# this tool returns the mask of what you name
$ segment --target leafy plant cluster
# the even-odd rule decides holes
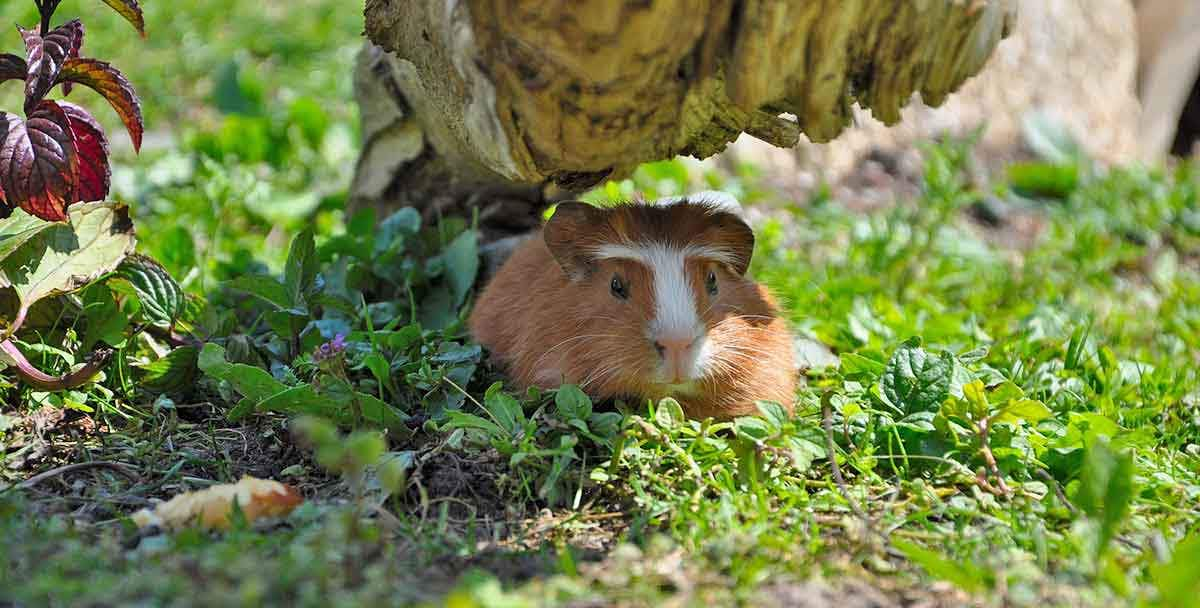
[[[138,167],[114,166],[113,185],[132,213],[88,202],[67,208],[71,227],[137,225],[156,237],[138,245],[162,264],[126,254],[64,295],[6,301],[8,319],[30,301],[12,346],[53,375],[80,372],[88,349],[113,351],[92,382],[62,392],[0,385],[4,400],[22,412],[43,405],[91,410],[124,460],[142,454],[159,483],[180,481],[180,463],[158,466],[164,446],[198,434],[217,446],[235,443],[222,433],[270,434],[286,416],[318,466],[344,479],[353,499],[348,510],[320,503],[302,509],[281,529],[145,539],[131,552],[114,526],[76,529],[61,517],[38,519],[15,491],[0,497],[0,539],[16,564],[0,576],[21,577],[26,604],[47,599],[125,603],[194,595],[214,603],[317,602],[335,591],[366,603],[450,597],[477,605],[534,605],[568,601],[660,603],[718,588],[717,601],[759,603],[765,587],[823,573],[829,580],[874,576],[920,590],[933,578],[1016,605],[1113,603],[1184,606],[1195,597],[1200,379],[1192,364],[1200,344],[1195,168],[1097,170],[1058,134],[1040,136],[1042,160],[1016,166],[994,184],[978,179],[969,140],[928,146],[920,197],[868,215],[849,211],[825,190],[806,205],[781,205],[752,166],[701,175],[681,161],[654,163],[587,196],[596,203],[642,191],[654,197],[705,187],[732,191],[763,213],[753,273],[782,299],[798,333],[832,348],[829,364],[809,370],[792,417],[765,403],[760,415],[722,423],[684,420],[677,403],[594,405],[575,388],[513,395],[463,333],[478,252],[468,220],[343,212],[353,139],[335,103],[309,88],[288,104],[266,104],[272,79],[303,87],[242,56],[215,70],[211,109],[219,119],[189,130],[177,149],[151,152]],[[556,518],[545,578],[471,576],[434,585],[429,565],[459,559],[497,572],[526,554],[485,552],[527,541],[519,532],[507,537],[484,515],[458,520],[420,496],[442,460],[486,464],[517,522],[549,506]],[[36,260],[44,244],[72,238],[62,224],[46,225],[17,210],[5,225],[0,250]],[[594,565],[576,559],[567,544],[594,532],[600,522],[614,522],[619,546]],[[1006,243],[1004,229],[1032,216],[1039,228],[1026,242]],[[248,45],[265,55],[275,46],[304,44],[267,32]],[[32,280],[72,260],[20,266]],[[111,231],[113,250],[128,253],[122,230]],[[219,471],[241,467],[231,449]],[[0,439],[12,431],[12,418],[0,417]],[[204,417],[199,404],[214,404],[218,419]],[[158,582],[185,592],[166,596]]]
[[[0,214],[6,217],[17,207],[48,222],[67,220],[67,207],[77,202],[103,200],[109,191],[111,171],[108,158],[108,142],[98,122],[87,110],[75,104],[45,98],[57,86],[68,96],[73,85],[80,84],[94,89],[113,106],[128,130],[135,149],[140,148],[144,128],[139,100],[131,85],[121,72],[106,62],[81,56],[85,33],[83,25],[77,18],[51,29],[49,24],[61,0],[38,0],[37,4],[41,17],[40,29],[18,28],[25,43],[26,57],[0,53],[0,81],[21,80],[25,85],[24,108],[26,119],[7,112],[0,113],[4,131],[0,150]],[[105,0],[144,34],[143,16],[136,0]]]

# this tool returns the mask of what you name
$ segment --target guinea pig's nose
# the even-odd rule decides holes
[[[665,359],[670,359],[687,352],[696,339],[689,337],[660,337],[654,341],[654,345],[659,355]]]

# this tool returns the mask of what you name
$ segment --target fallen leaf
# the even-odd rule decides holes
[[[235,484],[220,484],[202,490],[180,494],[150,510],[142,509],[131,517],[140,528],[155,526],[171,530],[175,530],[195,525],[207,529],[226,529],[230,526],[235,501],[249,523],[265,518],[286,516],[304,500],[293,487],[275,481],[245,476]]]

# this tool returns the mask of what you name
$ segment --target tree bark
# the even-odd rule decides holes
[[[520,232],[535,224],[543,202],[630,174],[638,164],[682,154],[703,158],[717,153],[744,132],[782,148],[794,146],[802,133],[818,143],[832,139],[849,124],[855,102],[887,124],[895,123],[915,92],[934,107],[980,69],[1016,18],[1013,0],[479,0],[366,0],[367,37],[356,70],[356,92],[362,112],[364,147],[352,189],[353,203],[390,208],[410,204],[433,214],[466,204],[478,208],[485,225],[499,225],[488,238]]]

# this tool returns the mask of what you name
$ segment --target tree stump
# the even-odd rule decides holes
[[[522,232],[535,225],[544,203],[630,173],[641,163],[681,155],[711,157],[744,132],[778,147],[794,147],[802,133],[814,142],[830,141],[850,123],[854,103],[891,125],[915,94],[934,107],[981,69],[1016,17],[1013,0],[559,0],[366,0],[367,43],[357,62],[355,86],[362,113],[364,146],[352,189],[352,204],[389,209],[410,204],[428,215],[475,206],[488,240]]]

